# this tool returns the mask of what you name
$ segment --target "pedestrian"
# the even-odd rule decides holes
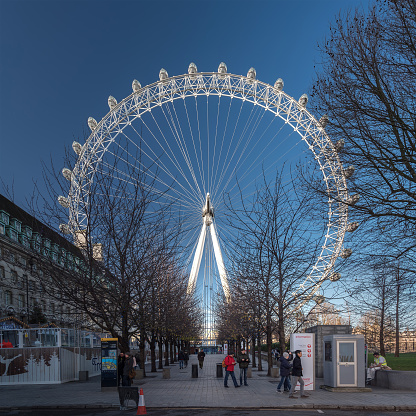
[[[125,360],[123,368],[122,386],[131,386],[131,373],[133,370],[133,358],[129,355],[131,354],[127,352],[123,355],[125,355]]]
[[[198,353],[197,358],[198,358],[199,364],[200,369],[204,368],[203,367],[205,355],[205,353],[202,348],[201,349]]]
[[[233,352],[230,352],[229,354],[224,360],[225,367],[226,369],[224,381],[224,387],[228,389],[228,378],[230,374],[235,387],[236,388],[240,387],[237,383],[234,372],[234,367],[236,363]]]
[[[185,368],[187,368],[189,359],[189,355],[187,351],[188,350],[185,350],[184,355],[184,360]]]
[[[302,354],[302,350],[295,350],[295,357],[293,361],[292,376],[291,382],[292,384],[289,394],[289,398],[294,399],[298,398],[294,396],[297,383],[298,381],[300,385],[300,390],[301,398],[306,398],[310,396],[304,393],[304,388],[303,371],[301,360]]]
[[[284,386],[284,391],[290,391],[291,387],[290,380],[290,374],[292,366],[292,364],[288,361],[289,355],[286,351],[282,354],[284,355],[279,358],[280,366],[280,374],[281,378],[279,383],[277,387],[277,391],[278,393],[282,393],[281,387]]]
[[[184,368],[184,364],[185,356],[183,351],[181,349],[178,354],[179,368],[179,369],[183,369]]]
[[[245,349],[243,349],[237,360],[239,364],[240,374],[240,386],[242,386],[243,384],[243,380],[244,378],[244,386],[248,386],[247,381],[247,369],[249,365],[250,361],[250,359]]]
[[[379,352],[375,351],[373,354],[374,358],[374,363],[370,365],[370,366],[367,370],[367,382],[370,382],[375,376],[375,372],[379,370],[391,370],[391,369],[387,364],[385,357],[381,356]]]
[[[119,365],[117,366],[118,372],[118,384],[119,386],[122,382],[123,372],[125,357],[123,352],[120,352],[117,363]]]

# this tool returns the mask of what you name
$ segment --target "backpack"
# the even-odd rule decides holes
[[[225,358],[222,362],[222,367],[225,368],[228,366],[225,364]]]

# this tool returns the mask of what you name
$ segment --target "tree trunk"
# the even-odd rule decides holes
[[[173,346],[174,343],[171,337],[170,340],[169,345],[170,359],[170,363],[172,364],[174,363],[174,359]]]
[[[159,364],[158,368],[161,369],[163,369],[163,341],[161,336],[160,336],[158,341],[159,353]]]
[[[273,366],[272,355],[272,333],[271,326],[269,323],[266,328],[267,349],[268,362],[268,366],[267,375],[270,376],[271,376],[271,370]],[[268,319],[269,321],[269,316]]]
[[[167,336],[165,339],[165,364],[164,364],[165,366],[169,366],[169,341]]]
[[[251,343],[252,341],[252,367],[255,368],[256,366],[256,352],[255,337],[253,337]]]
[[[140,348],[140,352],[141,368],[143,369],[143,373],[144,377],[146,376],[145,363],[146,356],[145,355],[145,333],[144,329],[141,329],[140,340],[139,344]]]
[[[257,349],[258,351],[258,371],[262,371],[262,366],[261,349],[261,336],[259,335],[257,339],[258,345]]]
[[[386,301],[385,296],[386,286],[384,281],[383,283],[382,290],[381,294],[382,298],[380,318],[379,340],[380,350],[380,355],[385,356],[384,334],[385,306]]]
[[[155,372],[157,371],[156,366],[156,355],[155,351],[156,345],[156,336],[152,333],[151,339],[149,345],[150,343],[151,359],[151,372]]]
[[[394,357],[399,357],[400,340],[399,323],[399,310],[400,290],[400,275],[399,266],[397,267],[396,284],[396,320],[395,341],[395,352]]]

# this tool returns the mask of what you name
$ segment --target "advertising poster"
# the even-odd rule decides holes
[[[101,387],[117,387],[118,383],[117,363],[118,355],[118,338],[101,338]]]
[[[225,343],[224,346],[224,351],[223,351],[225,355],[228,355],[228,344]]]
[[[315,334],[311,333],[299,333],[295,334],[291,334],[290,341],[290,350],[294,353],[295,350],[302,350],[302,356],[301,358],[303,370],[303,379],[305,383],[305,390],[314,390],[315,386],[315,347],[314,349],[315,341]],[[299,382],[297,385],[297,390],[299,390]]]

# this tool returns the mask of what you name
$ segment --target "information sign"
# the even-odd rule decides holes
[[[117,387],[118,385],[118,347],[118,338],[101,338],[101,387]]]
[[[290,349],[294,355],[295,350],[302,350],[302,355],[301,359],[303,370],[303,379],[305,383],[305,390],[314,390],[315,386],[315,334],[311,333],[297,333],[291,334],[290,341]],[[297,385],[299,390],[299,382]]]

